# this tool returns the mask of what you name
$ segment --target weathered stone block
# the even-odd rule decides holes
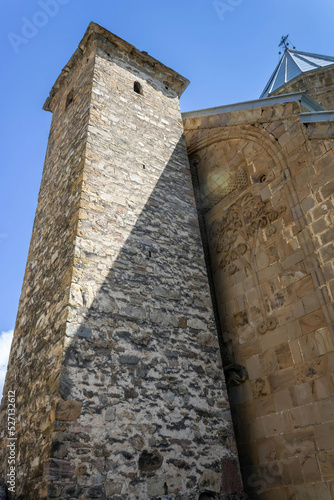
[[[322,188],[321,193],[323,197],[324,201],[334,193],[334,180],[332,180],[329,182]],[[332,164],[333,161],[333,158],[329,158],[329,160]]]
[[[256,400],[255,399],[255,404],[256,416],[259,417],[263,417],[267,415],[269,415],[277,412],[275,404],[274,396],[272,393],[271,395],[260,398]]]
[[[160,469],[163,463],[163,457],[157,450],[153,450],[152,452],[146,450],[141,453],[138,463],[139,470],[146,471],[150,471]]]
[[[295,432],[287,433],[274,437],[275,444],[277,455],[277,459],[283,459],[295,456],[296,455],[306,455],[314,453],[316,449],[315,440],[314,434],[312,430],[300,430]]]
[[[120,495],[122,492],[123,487],[122,483],[113,482],[109,481],[111,482],[106,482],[104,483],[104,487],[105,493],[107,497],[110,497],[114,495]]]
[[[164,478],[159,478],[155,477],[153,478],[149,478],[147,484],[147,493],[149,497],[157,497],[161,498],[162,497],[164,498],[166,491],[165,489],[166,481]]]
[[[81,413],[82,407],[82,403],[78,401],[68,400],[69,401],[59,400],[57,403],[55,416],[57,420],[64,421],[74,421],[78,418]]]
[[[319,423],[321,419],[320,420],[317,408],[314,404],[308,404],[308,405],[296,407],[289,410],[294,428],[299,429],[308,427]]]
[[[60,481],[64,480],[69,479],[74,475],[75,468],[74,464],[67,460],[53,459],[49,459],[44,466],[43,476],[51,480]]]
[[[275,405],[278,411],[286,410],[293,407],[294,406],[291,395],[290,389],[285,389],[274,393],[274,397]]]
[[[314,427],[314,429],[317,445],[320,450],[329,450],[334,449],[334,422],[328,422]]]
[[[271,393],[271,389],[268,377],[264,377],[251,381],[252,390],[254,398],[255,399],[265,396],[269,395]]]
[[[290,367],[269,375],[269,381],[272,392],[274,392],[278,390],[281,390],[285,388],[295,384],[296,382],[296,378],[295,371],[293,367]]]
[[[314,404],[318,417],[318,422],[324,422],[322,423],[331,422],[334,420],[334,398],[332,397],[329,399],[324,401],[320,401]]]
[[[317,378],[324,377],[326,369],[325,364],[325,360],[323,356],[321,356],[316,358],[308,360],[298,364],[295,368],[296,377],[296,381],[298,384],[313,380]]]
[[[303,383],[305,384],[301,384],[293,386],[290,390],[291,395],[292,397],[293,405],[296,406],[301,406],[306,405],[313,402],[315,400],[314,395],[313,386],[309,383]]]
[[[332,480],[333,480],[334,473],[333,475],[334,459],[334,451],[332,450],[328,451],[320,452],[318,456],[319,464],[322,476]]]
[[[260,360],[258,355],[255,355],[248,359],[246,363],[249,377],[250,381],[260,377],[262,373],[262,370]]]
[[[296,485],[304,483],[304,478],[302,468],[300,461],[297,456],[297,458],[293,458],[282,460],[281,464],[282,470],[282,474],[285,484],[290,485]]]
[[[321,481],[321,476],[318,463],[315,455],[309,455],[302,458],[300,459],[304,478],[306,483],[313,483]]]
[[[265,434],[267,438],[277,435],[289,430],[287,423],[287,421],[285,417],[284,412],[280,412],[282,413],[271,414],[267,416],[263,417],[264,428],[265,430]]]
[[[101,498],[105,498],[105,491],[103,485],[101,484],[102,485],[97,485],[91,486],[87,491],[88,496],[89,494],[89,498],[95,498],[99,499]]]
[[[314,383],[315,396],[316,400],[322,400],[327,399],[333,396],[333,382],[328,378],[330,377],[322,377],[315,380]]]
[[[325,318],[321,309],[318,309],[318,310],[310,314],[308,314],[303,317],[299,320],[301,329],[303,333],[309,333],[318,329],[326,326],[326,322]]]
[[[278,368],[281,369],[287,368],[293,365],[293,361],[288,343],[280,345],[274,349],[277,362]]]
[[[242,485],[240,475],[239,465],[237,461],[229,458],[224,458],[221,463],[223,473],[223,477],[220,492],[225,495],[235,493],[242,490]],[[216,492],[215,488],[212,489]]]

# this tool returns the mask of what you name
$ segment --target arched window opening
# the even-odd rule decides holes
[[[134,82],[134,92],[136,92],[138,94],[142,95],[142,87],[139,82]]]

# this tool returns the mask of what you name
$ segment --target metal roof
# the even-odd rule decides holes
[[[325,122],[334,121],[334,111],[330,110],[326,111],[311,112],[305,113],[301,113],[300,115],[300,119],[301,123]]]
[[[303,106],[311,112],[315,112],[324,111],[324,108],[304,91],[293,93],[276,96],[273,96],[263,99],[249,101],[216,107],[203,109],[182,113],[182,118],[185,119],[204,116],[209,116],[218,114],[250,109],[254,109],[260,107],[272,106],[278,104],[300,101]]]
[[[314,70],[326,66],[334,64],[334,57],[298,51],[286,48],[284,53],[276,68],[260,97],[260,98],[264,98],[276,90],[302,73]]]

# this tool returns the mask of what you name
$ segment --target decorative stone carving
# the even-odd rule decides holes
[[[277,318],[273,317],[269,318],[267,318],[262,322],[259,324],[257,329],[259,333],[263,335],[264,334],[269,330],[273,330],[277,327],[278,323],[278,322]]]
[[[227,386],[228,387],[237,386],[242,384],[249,378],[248,375],[246,368],[241,365],[231,363],[224,368],[225,378]]]
[[[229,253],[233,244],[237,241],[239,234],[245,241],[237,246],[240,253],[245,254],[248,247],[245,242],[256,236],[259,229],[263,229],[268,227],[268,231],[272,234],[277,230],[272,228],[272,223],[278,219],[285,209],[281,208],[275,210],[269,206],[269,201],[264,201],[258,196],[254,196],[249,193],[232,205],[228,210],[226,214],[221,220],[217,220],[212,223],[210,228],[211,236],[216,240],[216,249],[217,253],[223,252]]]
[[[231,206],[224,217],[219,220],[215,220],[211,225],[210,230],[211,236],[215,242],[215,250],[220,256],[218,263],[219,267],[227,270],[228,275],[234,274],[238,269],[234,261],[242,259],[244,266],[249,267],[253,271],[252,261],[254,260],[254,249],[256,242],[259,229],[267,228],[267,235],[270,236],[276,232],[276,228],[272,223],[277,220],[284,210],[284,208],[280,208],[276,210],[269,206],[269,202],[265,202],[259,197],[255,197],[248,193],[240,200]],[[249,260],[242,258],[248,251],[250,252]],[[234,245],[237,241],[238,245]],[[231,265],[232,261],[235,264]]]
[[[226,169],[219,165],[215,165],[212,169],[209,175],[209,179],[206,192],[202,192],[202,202],[204,210],[207,211],[216,205],[224,199],[229,198],[234,195],[238,195],[250,186],[250,181],[247,169],[244,165],[239,167],[235,172],[228,172]]]
[[[214,243],[214,248],[217,255],[218,253],[218,267],[223,270],[228,276],[232,276],[240,270],[240,266],[248,269],[248,275],[253,275],[254,279],[254,286],[259,299],[259,306],[264,318],[258,327],[258,332],[264,334],[266,331],[275,329],[277,325],[277,318],[267,318],[265,303],[258,277],[257,257],[258,241],[259,232],[264,229],[268,238],[277,232],[274,223],[282,214],[286,208],[280,207],[275,209],[271,206],[270,201],[264,201],[258,196],[254,196],[250,193],[248,193],[230,207],[228,209],[222,218],[214,221],[211,225],[210,230],[210,235]]]
[[[277,231],[275,226],[273,225],[269,225],[268,229],[267,230],[267,236],[270,237],[276,233]]]

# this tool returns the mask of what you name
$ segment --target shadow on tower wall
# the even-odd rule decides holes
[[[87,200],[86,215],[79,224],[66,339],[66,351],[60,382],[60,401],[57,408],[52,457],[46,469],[51,481],[50,492],[79,498],[85,489],[89,498],[144,498],[175,493],[187,495],[178,498],[196,499],[200,490],[207,489],[226,494],[241,491],[231,419],[222,369],[217,360],[218,352],[210,294],[185,145],[182,135],[166,167],[159,170],[158,164],[136,165],[132,174],[135,180],[121,192],[109,184],[112,166],[97,175],[93,162],[88,174],[94,181],[82,198]],[[145,186],[148,178],[152,188],[148,194]],[[64,480],[76,483],[63,488]]]

